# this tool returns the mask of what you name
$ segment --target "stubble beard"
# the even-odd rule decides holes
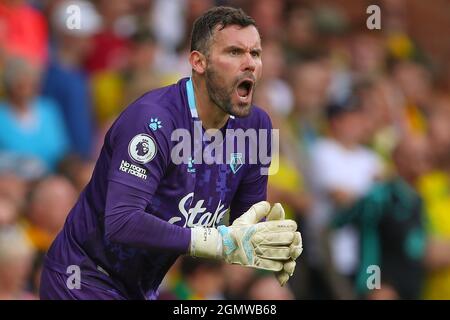
[[[239,103],[236,105],[232,105],[231,99],[236,89],[237,79],[232,86],[227,88],[225,85],[222,85],[224,82],[217,71],[213,67],[208,66],[205,71],[206,85],[207,91],[210,99],[221,109],[226,113],[236,117],[245,117],[250,114],[253,97],[253,91],[252,94],[252,98],[250,103]]]

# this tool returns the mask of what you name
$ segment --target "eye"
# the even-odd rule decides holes
[[[259,58],[261,55],[262,54],[258,51],[252,51],[251,53],[252,57],[257,58]]]
[[[235,56],[237,56],[239,54],[239,50],[237,49],[233,49],[230,51],[230,55]]]

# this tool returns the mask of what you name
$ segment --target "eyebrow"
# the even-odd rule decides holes
[[[262,53],[262,48],[258,47],[256,48],[254,48],[249,51],[254,52],[256,52],[260,54]]]
[[[224,51],[228,51],[235,50],[245,51],[245,50],[244,46],[235,45],[231,45],[224,48]],[[262,52],[262,48],[259,47],[259,46],[250,49],[250,52],[256,52],[260,53]]]

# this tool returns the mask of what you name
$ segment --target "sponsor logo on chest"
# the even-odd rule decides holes
[[[175,216],[169,219],[168,222],[174,224],[180,221],[184,220],[184,227],[188,227],[191,228],[197,226],[201,226],[210,227],[217,226],[223,218],[223,217],[228,210],[225,206],[220,200],[214,212],[208,212],[207,208],[203,207],[205,200],[198,200],[195,206],[191,206],[194,197],[194,193],[192,192],[183,197],[180,201],[178,207],[180,214],[181,212],[182,217],[178,216]]]

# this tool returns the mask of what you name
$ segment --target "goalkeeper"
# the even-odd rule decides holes
[[[254,146],[270,151],[271,142],[245,139],[245,145],[240,145],[228,130],[243,131],[251,129],[256,131],[272,129],[270,120],[266,113],[252,104],[254,90],[261,75],[261,40],[254,21],[241,10],[225,7],[215,7],[196,20],[193,27],[189,60],[192,67],[192,77],[182,79],[176,84],[148,92],[127,107],[108,131],[91,179],[68,216],[63,229],[53,243],[46,256],[41,278],[40,299],[156,299],[158,286],[171,266],[181,254],[224,260],[229,263],[273,271],[282,286],[295,269],[295,260],[302,251],[301,238],[294,221],[285,220],[282,206],[276,203],[272,208],[266,201],[267,177],[264,173],[270,164],[259,160],[253,163],[245,157]],[[195,146],[205,147],[226,148],[222,155],[223,161],[199,161]],[[229,212],[230,226],[221,225],[222,218]],[[214,141],[208,140],[212,131],[207,129],[214,130]],[[183,161],[178,161],[179,154],[183,154]],[[222,133],[223,141],[217,138]]]

